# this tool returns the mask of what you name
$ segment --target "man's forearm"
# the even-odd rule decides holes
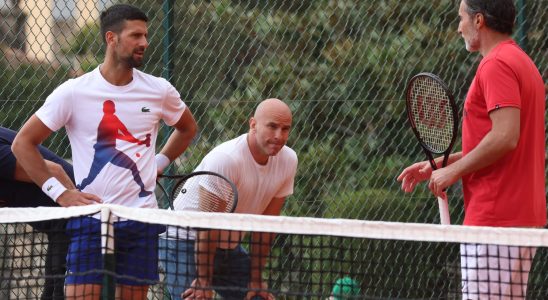
[[[219,232],[215,230],[209,231],[200,231],[196,240],[196,256],[197,278],[202,281],[204,280],[209,283],[211,283],[211,278],[213,277],[214,267],[214,261],[216,250],[218,246]]]
[[[166,156],[172,161],[181,155],[188,147],[192,141],[194,134],[188,131],[184,131],[182,132],[178,130],[174,130],[174,132],[169,136],[168,140],[160,152],[161,153]]]
[[[502,157],[515,149],[519,143],[520,133],[520,110],[513,107],[504,107],[490,112],[489,116],[491,120],[492,126],[491,130],[485,135],[475,148],[460,159],[451,165],[452,170],[461,177],[491,165]]]
[[[462,152],[456,152],[451,154],[450,154],[448,158],[447,165],[450,165],[455,162],[461,159],[462,157]],[[439,168],[441,168],[443,164],[444,156],[442,156],[435,159],[436,166]]]
[[[175,129],[162,149],[160,153],[168,157],[170,161],[174,160],[182,154],[188,147],[197,133],[197,125],[191,113],[187,108],[184,112],[180,119],[173,127]]]
[[[44,159],[37,147],[51,134],[51,130],[43,124],[41,120],[34,114],[23,126],[16,136],[12,144],[11,149],[13,153],[20,165],[24,170],[32,181],[41,187],[52,175],[47,167]]]
[[[498,138],[489,132],[480,143],[469,153],[451,165],[461,177],[470,173],[474,172],[492,164],[510,151],[506,148],[500,146],[501,143]]]
[[[56,178],[68,189],[77,189],[69,176],[65,171],[61,165],[51,161],[47,160],[45,160],[45,162],[51,174]]]
[[[30,179],[39,186],[41,187],[46,180],[53,176],[52,175],[48,168],[44,159],[40,153],[37,147],[27,143],[24,141],[19,141],[16,139],[12,145],[12,151],[18,162]]]
[[[251,255],[251,259],[250,282],[262,282],[262,271],[263,271],[270,253],[272,243],[275,237],[275,233],[252,233]]]

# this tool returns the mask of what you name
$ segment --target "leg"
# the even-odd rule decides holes
[[[66,300],[99,300],[101,293],[101,284],[67,284],[66,287]]]
[[[488,245],[488,255],[489,281],[494,279],[496,283],[491,285],[496,289],[500,290],[500,293],[504,299],[525,299],[529,274],[534,256],[536,252],[536,247],[502,246]]]
[[[239,245],[233,250],[224,250],[218,249],[215,258],[214,274],[212,284],[217,287],[228,287],[227,289],[219,288],[214,290],[225,299],[244,299],[247,294],[247,291],[250,278],[250,258],[247,252]]]
[[[107,151],[100,151],[96,149],[91,167],[89,173],[87,177],[83,179],[81,183],[77,185],[78,190],[83,190],[86,186],[93,182],[102,169],[112,158],[112,154]]]
[[[152,224],[147,224],[135,221],[124,221],[115,223],[114,227],[116,259],[116,292],[120,299],[146,299],[149,285],[159,283],[158,258],[158,235],[165,230],[164,226]]]
[[[161,238],[159,243],[160,247],[159,252],[160,262],[164,267],[166,275],[166,283],[167,289],[170,294],[172,300],[180,299],[183,292],[189,288],[196,275],[196,268],[194,254],[194,240],[170,240]]]
[[[117,285],[116,290],[116,299],[125,300],[147,300],[147,295],[149,287],[148,285],[141,286],[123,285]]]
[[[503,299],[525,299],[529,273],[536,250],[534,247],[503,246],[495,245],[470,244],[463,244],[461,247],[461,261],[463,292],[463,299],[488,299],[492,298]]]
[[[67,234],[70,239],[66,262],[67,274],[65,281],[66,299],[73,300],[79,299],[90,300],[99,300],[101,293],[101,285],[103,276],[100,240],[100,221],[90,217],[80,217],[71,219],[67,223]]]
[[[146,191],[143,183],[138,169],[135,163],[132,159],[122,152],[117,152],[111,162],[115,165],[124,168],[131,170],[134,180],[141,188],[141,192],[139,193],[139,197],[145,197],[153,193],[149,191]]]

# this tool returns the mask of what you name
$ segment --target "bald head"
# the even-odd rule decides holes
[[[253,156],[256,161],[261,164],[265,164],[268,160],[268,156],[275,156],[284,146],[287,141],[291,127],[292,119],[292,114],[289,106],[279,99],[270,98],[263,101],[258,105],[253,116],[249,121],[250,127],[248,138],[248,143]]]
[[[282,101],[278,99],[274,98],[268,98],[270,99],[263,100],[257,107],[254,114],[254,119],[260,119],[266,116],[275,116],[292,119],[292,114],[290,109],[288,105]]]

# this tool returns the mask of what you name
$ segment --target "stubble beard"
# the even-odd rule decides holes
[[[143,64],[143,60],[137,60],[132,57],[134,56],[132,56],[125,58],[124,61],[128,67],[129,68],[138,68],[142,66]]]
[[[480,42],[479,41],[478,32],[476,31],[468,39],[464,39],[465,43],[466,50],[470,52],[480,51],[479,50],[479,46]]]

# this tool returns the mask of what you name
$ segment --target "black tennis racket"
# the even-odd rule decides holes
[[[236,209],[238,198],[238,194],[236,186],[231,180],[220,174],[208,171],[197,171],[189,174],[177,175],[160,175],[159,178],[170,179],[172,187],[169,193],[165,187],[157,179],[157,184],[168,199],[170,208],[174,210],[173,203],[177,197],[184,197],[186,201],[198,201],[199,210],[205,212],[227,212],[232,213]]]
[[[452,94],[445,83],[436,75],[429,73],[421,73],[412,77],[407,85],[406,94],[406,99],[407,115],[414,133],[415,134],[431,165],[433,170],[437,169],[433,156],[443,154],[442,168],[446,166],[453,146],[455,142],[459,123],[458,111]],[[450,224],[450,220],[447,199],[438,196],[438,200],[440,211],[441,224]]]

